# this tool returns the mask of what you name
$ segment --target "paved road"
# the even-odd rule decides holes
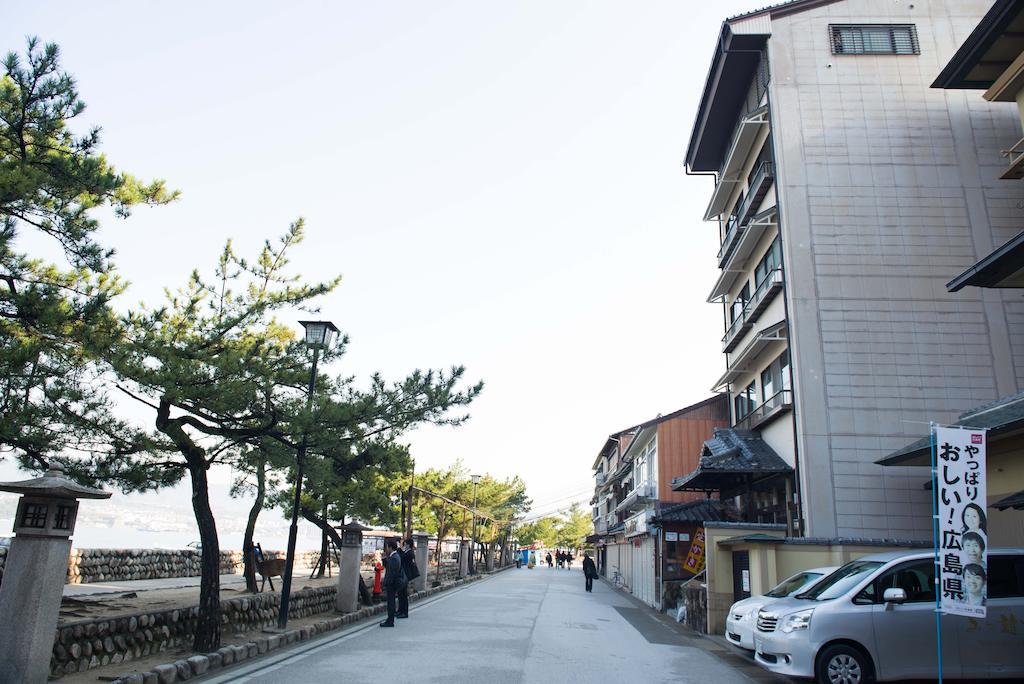
[[[387,676],[415,682],[537,682],[560,683],[582,681],[748,683],[752,682],[700,646],[708,640],[681,635],[657,619],[652,612],[603,583],[596,581],[593,594],[586,594],[581,570],[509,569],[468,587],[444,593],[413,607],[409,620],[399,620],[396,629],[382,629],[373,624],[315,642],[303,643],[286,652],[212,679],[216,682],[243,682],[255,684],[346,682],[379,684]]]

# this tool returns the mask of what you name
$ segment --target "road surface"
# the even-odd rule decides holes
[[[542,682],[554,684],[578,681],[744,683],[753,681],[706,650],[708,640],[682,633],[657,618],[653,612],[602,582],[595,582],[593,594],[585,593],[582,571],[526,567],[504,571],[484,580],[412,605],[411,617],[390,630],[371,624],[296,646],[204,681],[267,684],[312,682],[379,683],[387,679],[421,682]]]

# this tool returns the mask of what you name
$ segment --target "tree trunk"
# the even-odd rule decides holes
[[[209,502],[209,495],[206,469],[189,467],[193,492],[192,499],[193,507],[200,534],[202,546],[199,610],[192,650],[198,653],[208,653],[221,647],[221,627],[219,597],[220,584],[219,543],[215,521]]]
[[[264,504],[266,489],[265,475],[266,471],[266,457],[262,453],[257,464],[256,478],[257,490],[256,497],[249,512],[247,524],[243,539],[243,572],[245,579],[247,591],[251,593],[259,593],[255,576],[254,549],[254,534],[256,522]]]
[[[325,573],[326,567],[330,560],[329,550],[329,541],[326,531],[321,528],[322,533],[320,559],[319,566],[317,574],[317,578],[323,578]],[[325,497],[322,512],[322,518],[326,523],[327,519],[327,506]]]

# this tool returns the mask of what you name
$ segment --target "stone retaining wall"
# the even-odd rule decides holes
[[[191,642],[200,609],[196,606],[184,608],[103,619],[64,623],[57,629],[49,671],[55,677],[92,669],[113,663],[120,663],[155,654]],[[264,593],[222,601],[222,624],[225,633],[258,629],[276,624],[280,594]],[[302,618],[334,610],[336,587],[307,588],[292,594],[289,612],[292,618]]]
[[[71,550],[66,583],[72,584],[200,576],[201,552],[192,549],[178,550],[154,549],[107,549],[88,548]],[[221,551],[220,556],[220,574],[241,574],[243,570],[242,551]],[[302,568],[311,567],[319,557],[319,551],[298,552],[295,566]],[[2,577],[8,549],[0,546],[0,579]],[[285,551],[265,551],[267,558],[285,557]]]

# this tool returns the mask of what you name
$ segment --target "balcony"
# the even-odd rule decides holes
[[[726,332],[722,340],[722,347],[723,353],[731,352],[741,338],[743,332],[750,329],[751,323],[745,315],[746,309],[744,308],[732,323]]]
[[[712,391],[718,391],[733,382],[741,376],[751,372],[755,368],[758,357],[768,348],[787,344],[787,328],[785,320],[765,328],[748,338],[747,342],[730,360],[729,367],[714,385]]]
[[[761,106],[739,120],[729,146],[729,150],[720,171],[718,181],[705,215],[705,220],[710,220],[722,214],[728,205],[729,200],[736,185],[742,182],[741,173],[751,152],[760,132],[769,125],[767,106]]]
[[[737,429],[752,430],[764,424],[786,412],[792,410],[792,390],[782,390],[768,399],[762,404],[754,409],[736,423],[734,427]]]
[[[777,224],[776,210],[774,206],[757,214],[731,237],[726,235],[733,243],[720,264],[721,272],[709,296],[707,301],[711,303],[716,302],[729,293],[739,275],[748,272],[746,262],[756,247],[765,230]]]
[[[758,164],[748,186],[747,193],[741,204],[737,214],[741,225],[746,224],[753,216],[771,187],[774,179],[773,164],[769,161],[763,161]]]
[[[733,351],[745,331],[750,329],[777,294],[782,289],[783,281],[782,269],[775,269],[769,273],[755,291],[752,297],[746,303],[742,311],[732,323],[721,341],[723,353],[728,353]]]
[[[719,268],[722,268],[725,262],[731,254],[732,250],[744,228],[738,216],[734,214],[728,220],[726,227],[726,234],[718,254],[718,260]]]
[[[1001,151],[1002,156],[1008,157],[1009,167],[999,178],[1017,180],[1024,178],[1024,137],[1009,149]]]
[[[783,286],[783,270],[779,268],[768,273],[765,278],[757,288],[744,308],[744,316],[751,324],[757,320]]]
[[[614,512],[617,513],[636,510],[642,508],[656,496],[653,484],[645,484],[636,488],[614,508]]]

